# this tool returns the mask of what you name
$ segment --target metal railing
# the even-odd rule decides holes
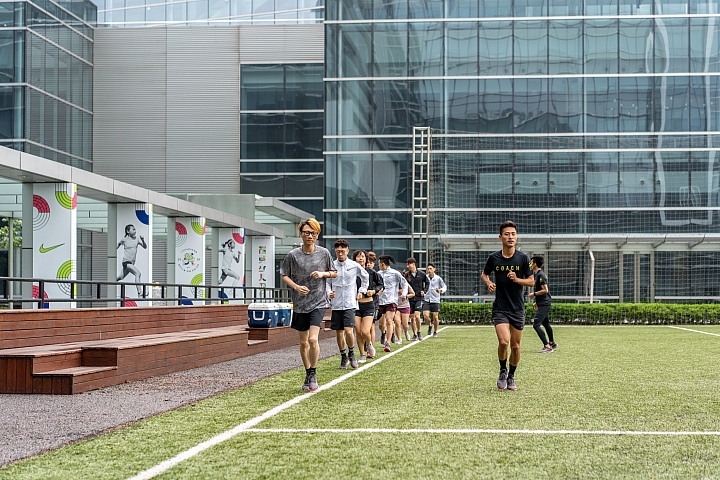
[[[58,302],[89,303],[95,304],[105,302],[117,304],[124,307],[131,302],[149,302],[167,304],[187,305],[191,302],[202,302],[206,304],[222,304],[232,302],[250,303],[255,302],[290,302],[290,290],[286,288],[232,287],[216,285],[200,285],[168,283],[136,283],[122,282],[8,277],[0,277],[0,283],[4,288],[4,293],[0,298],[0,307],[6,305],[10,308],[27,303],[36,303],[38,308],[46,308],[49,304]],[[46,287],[51,284],[61,285],[70,292],[67,297],[53,298],[46,298]],[[22,292],[24,284],[30,284],[33,294],[31,298],[14,295],[15,286],[20,285]],[[126,294],[129,288],[138,291],[138,298],[129,298]],[[113,295],[113,291],[118,293]]]

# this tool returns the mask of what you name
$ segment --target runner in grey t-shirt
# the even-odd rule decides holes
[[[320,224],[313,217],[297,225],[303,242],[302,247],[292,250],[285,258],[280,269],[281,280],[292,289],[293,311],[291,327],[300,333],[300,352],[306,371],[306,379],[302,386],[302,390],[315,390],[319,388],[316,375],[316,367],[319,356],[318,338],[324,314],[330,303],[326,289],[326,279],[338,277],[329,250],[314,244],[320,232]]]

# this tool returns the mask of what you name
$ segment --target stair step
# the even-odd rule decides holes
[[[113,370],[117,370],[117,367],[94,367],[81,366],[77,367],[74,367],[44,372],[34,376],[70,376],[75,377],[85,375]]]

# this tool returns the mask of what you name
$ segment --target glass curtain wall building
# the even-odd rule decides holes
[[[91,1],[57,2],[44,0],[35,2],[0,2],[0,74],[3,78],[0,88],[0,144],[86,170],[92,170],[92,104],[93,32],[96,16],[96,7]]]
[[[321,23],[324,16],[324,0],[182,0],[178,1],[148,0],[94,0],[98,7],[98,23],[103,26],[116,27],[132,27],[152,25],[219,25],[242,24],[286,24]]]
[[[353,245],[405,258],[410,249],[412,127],[419,126],[436,128],[437,148],[433,161],[431,205],[438,211],[430,225],[431,235],[495,234],[500,222],[511,217],[524,234],[625,234],[712,233],[720,231],[718,204],[720,124],[720,10],[718,0],[342,0],[326,5],[326,232],[329,238],[346,237]],[[720,295],[720,282],[713,280],[703,287],[689,281],[688,270],[720,264],[720,256],[714,252],[660,252],[653,256],[656,268],[669,272],[657,282],[657,295]],[[435,254],[443,276],[455,281],[450,290],[457,295],[486,294],[478,276],[489,251],[447,252],[440,248]],[[582,295],[587,267],[586,252],[551,252],[548,265],[554,279],[554,295]],[[621,281],[623,268],[648,273],[650,256],[618,258],[617,251],[597,254],[596,295],[618,296]]]

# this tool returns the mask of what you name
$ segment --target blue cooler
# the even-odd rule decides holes
[[[278,322],[278,305],[273,303],[252,303],[248,305],[248,314],[249,318],[248,325],[255,328],[266,328],[275,327]]]
[[[288,303],[281,303],[277,304],[278,308],[278,315],[277,326],[290,326],[292,317],[292,304]]]

